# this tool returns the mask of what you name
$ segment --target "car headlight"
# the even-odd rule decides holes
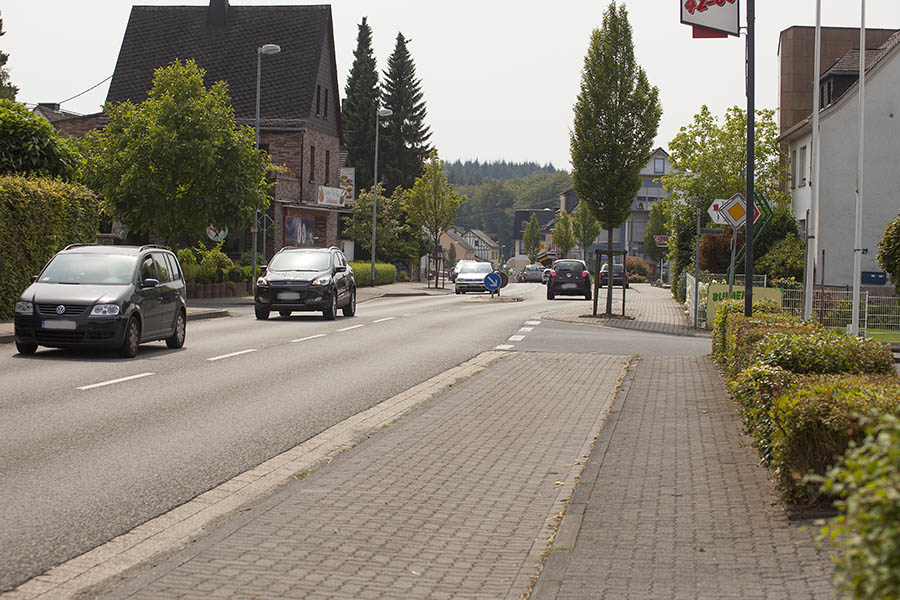
[[[257,287],[264,286],[268,286],[268,282],[264,277],[260,277],[257,281]]]
[[[15,314],[26,315],[32,315],[34,311],[33,303],[26,301],[18,301],[15,305],[14,310]]]
[[[316,285],[323,286],[328,285],[333,281],[330,275],[325,277],[318,278],[311,281],[312,285]]]
[[[120,309],[119,305],[115,304],[97,304],[92,308],[91,312],[91,316],[115,316],[120,314]]]

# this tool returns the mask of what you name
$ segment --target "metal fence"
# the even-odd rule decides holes
[[[900,332],[900,297],[896,296],[875,296],[869,295],[867,298],[867,327],[870,333],[882,331],[887,332]]]
[[[812,318],[827,328],[833,328],[847,330],[852,323],[853,311],[852,290],[828,289],[823,290],[815,289],[813,293],[813,303]],[[784,289],[782,293],[782,309],[785,313],[798,317],[802,317],[803,309],[803,290]],[[860,291],[859,332],[865,333],[869,326],[868,311],[871,300],[867,291]]]
[[[705,273],[701,273],[701,281],[704,281],[708,283],[713,281],[726,282],[728,281],[728,274]],[[767,279],[767,275],[753,274],[753,285],[756,287],[766,287],[768,282]],[[736,286],[738,285],[743,286],[745,281],[745,273],[735,273],[734,284]]]

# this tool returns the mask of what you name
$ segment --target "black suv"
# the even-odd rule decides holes
[[[33,280],[15,305],[14,322],[16,347],[21,354],[34,354],[38,347],[110,346],[118,349],[122,357],[135,357],[140,343],[164,339],[169,348],[180,348],[184,345],[186,330],[186,286],[176,254],[160,246],[105,246],[73,244],[56,254]]]
[[[255,313],[257,319],[267,319],[271,311],[278,311],[281,316],[286,317],[293,311],[322,311],[324,318],[330,320],[335,318],[338,308],[342,308],[344,316],[352,317],[356,310],[356,286],[353,271],[340,249],[336,247],[324,249],[286,247],[275,254],[266,268],[265,274],[257,280],[255,295]]]

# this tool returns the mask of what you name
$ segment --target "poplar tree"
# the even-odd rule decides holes
[[[570,135],[570,144],[574,187],[582,202],[586,202],[603,228],[608,232],[608,252],[613,250],[613,231],[622,224],[631,212],[631,203],[641,187],[640,170],[647,164],[662,112],[657,88],[649,83],[644,69],[636,63],[631,29],[625,5],[618,7],[613,0],[605,11],[601,28],[593,30],[582,73],[580,90],[575,107],[574,127]],[[605,313],[612,315],[612,276],[609,279]],[[593,311],[596,315],[596,297]]]
[[[571,218],[565,210],[561,210],[556,223],[552,232],[553,242],[560,254],[560,258],[567,258],[569,251],[576,245]]]
[[[14,101],[19,88],[9,83],[9,75],[6,66],[8,58],[8,54],[0,51],[0,99],[5,99]],[[2,28],[2,19],[0,19],[0,36],[3,36],[5,33]]]
[[[588,206],[585,202],[579,202],[572,219],[573,231],[577,245],[582,249],[585,262],[590,267],[590,260],[588,253],[590,247],[601,232],[601,228],[599,224]]]
[[[535,214],[533,212],[523,232],[523,242],[525,254],[529,257],[530,263],[535,263],[540,250],[541,234],[541,230]]]
[[[342,104],[342,118],[344,141],[347,151],[348,163],[356,168],[356,189],[372,188],[373,177],[375,142],[375,124],[380,95],[377,67],[372,47],[372,31],[367,22],[367,18],[363,17],[358,27],[357,47],[354,53],[354,59],[344,90],[345,98]]]
[[[390,191],[397,187],[411,189],[417,178],[423,173],[425,160],[431,149],[428,143],[431,133],[425,123],[426,109],[420,80],[416,78],[416,68],[407,46],[409,40],[398,32],[395,49],[388,60],[388,67],[384,74],[381,93],[384,106],[392,111],[392,115],[384,119],[385,125],[380,140],[383,150],[380,167],[383,171],[385,188]]]

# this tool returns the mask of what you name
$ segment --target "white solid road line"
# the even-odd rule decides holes
[[[295,343],[309,340],[324,337],[328,334],[316,334],[318,335],[314,335],[302,338],[291,340],[291,343]]]
[[[336,330],[339,332],[342,332],[362,327],[364,327],[364,324],[358,324],[360,325],[356,325],[340,329]]]
[[[387,317],[385,318],[384,318],[373,321],[373,323],[378,323],[395,319],[397,317]]]
[[[255,349],[249,349],[240,351],[227,354],[215,357],[207,358],[208,361],[215,361],[227,358],[241,355],[254,352],[257,350]]]
[[[495,346],[496,351],[497,350],[510,350],[515,346],[512,344],[502,344],[504,345],[499,345]]]
[[[517,341],[521,341],[526,337],[523,335],[513,335],[508,338],[508,341],[517,342]]]
[[[83,386],[77,388],[75,389],[82,390],[87,390],[91,389],[123,382],[141,378],[154,375],[154,373],[148,372],[139,374],[107,381]]]
[[[541,321],[533,320],[528,320],[530,321],[525,321],[524,325],[540,325],[541,323]]]

